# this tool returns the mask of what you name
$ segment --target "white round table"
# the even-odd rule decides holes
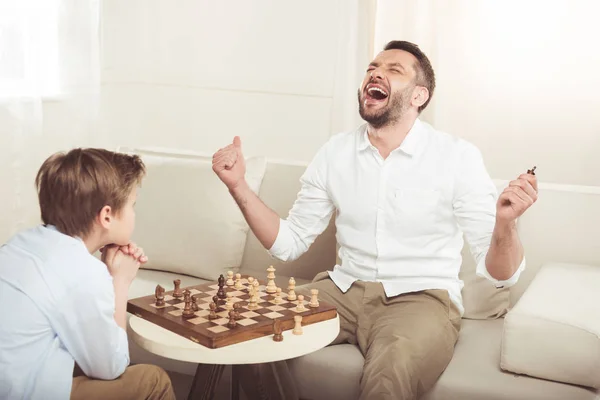
[[[245,364],[258,364],[286,360],[308,354],[327,346],[339,335],[339,316],[333,319],[304,326],[302,335],[294,335],[291,330],[283,331],[283,342],[275,342],[272,334],[263,337],[215,349],[205,347],[137,316],[132,316],[129,320],[129,332],[133,340],[141,347],[150,352],[167,358],[199,364],[195,376],[188,399],[211,399],[225,365],[232,365],[232,398],[239,398],[238,366]]]

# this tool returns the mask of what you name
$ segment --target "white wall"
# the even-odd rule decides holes
[[[311,0],[299,2],[285,2],[274,0],[226,2],[187,0],[180,1],[144,0],[127,1],[105,0],[103,15],[102,98],[103,146],[119,145],[182,148],[211,154],[232,141],[234,135],[240,135],[246,155],[262,155],[285,160],[309,161],[332,132],[350,127],[358,122],[355,92],[362,76],[355,73],[368,63],[368,43],[367,26],[369,1]]]

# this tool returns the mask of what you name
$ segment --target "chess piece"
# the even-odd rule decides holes
[[[208,316],[209,320],[213,320],[218,318],[218,316],[216,314],[217,305],[213,302],[214,303],[210,303],[209,306],[210,311]]]
[[[258,304],[257,297],[253,296],[251,296],[248,301],[247,309],[252,310],[254,310],[258,308]]]
[[[531,170],[527,170],[527,174],[535,175],[535,171],[537,167],[535,165]]]
[[[218,286],[219,288],[217,292],[217,297],[222,300],[224,300],[226,297],[226,293],[224,289],[225,281],[225,279],[222,273],[218,279]]]
[[[274,304],[281,304],[282,302],[281,294],[282,290],[281,288],[277,288],[276,291],[274,298]]]
[[[258,304],[259,300],[259,291],[260,293],[259,285],[259,281],[257,280],[256,279],[253,283],[253,295],[254,303],[257,304]]]
[[[243,287],[241,281],[241,274],[239,273],[238,272],[235,276],[236,279],[235,280],[234,288],[237,290],[239,290],[243,289]]]
[[[235,313],[234,311],[230,311],[229,314],[229,321],[227,325],[230,329],[232,329],[236,327],[237,323],[235,317]]]
[[[234,303],[233,306],[233,310],[235,313],[235,319],[238,320],[242,318],[242,316],[240,314],[239,310],[241,307],[242,306],[238,303]]]
[[[301,312],[307,311],[307,309],[304,305],[304,296],[302,295],[298,295],[298,297],[296,311]]]
[[[227,272],[228,278],[226,282],[226,285],[229,286],[233,286],[234,284],[233,275],[234,275],[232,271],[229,271]]]
[[[309,303],[309,307],[313,308],[317,308],[319,307],[318,296],[318,289],[311,289],[311,299]]]
[[[273,339],[274,341],[279,342],[283,341],[281,322],[279,319],[275,319],[273,325],[273,334],[274,332]]]
[[[295,315],[294,317],[295,325],[292,332],[295,335],[301,335],[303,334],[302,325],[301,327],[302,316],[300,315]]]
[[[182,314],[183,319],[187,319],[191,318],[195,316],[194,312],[191,307],[191,301],[189,293],[189,291],[188,290],[184,297],[185,299],[185,303],[184,308]]]
[[[179,299],[184,296],[183,295],[182,289],[180,287],[181,282],[180,279],[176,279],[172,282],[174,282],[174,290],[172,296],[175,298]]]
[[[274,279],[275,279],[275,274],[273,273],[277,270],[272,266],[271,266],[267,269],[268,273],[267,278],[268,278],[268,282],[266,288],[266,292],[270,294],[272,294],[276,292],[276,287]]]
[[[164,296],[165,290],[161,285],[157,285],[155,291],[155,295],[156,301],[155,305],[158,307],[164,306],[165,305]]]
[[[295,291],[295,287],[296,283],[294,278],[292,276],[289,281],[288,292],[288,300],[293,301],[294,301],[297,299]]]
[[[218,306],[220,303],[220,299],[216,295],[212,297],[212,300],[214,304],[218,307]]]
[[[233,308],[233,306],[232,297],[230,293],[227,293],[227,300],[225,305],[225,309],[228,310],[232,310]]]
[[[197,298],[194,294],[194,296],[191,296],[192,303],[191,307],[194,312],[199,310],[199,308],[197,304]]]

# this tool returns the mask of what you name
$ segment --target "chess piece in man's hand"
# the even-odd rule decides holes
[[[230,191],[234,190],[237,186],[245,182],[244,177],[245,177],[246,169],[245,162],[241,146],[241,140],[238,136],[234,136],[233,143],[217,151],[213,156],[212,164],[213,170]]]
[[[527,171],[528,173],[521,174],[518,178],[510,182],[509,184],[500,195],[497,204],[497,208],[496,217],[497,223],[506,224],[511,224],[536,202],[538,198],[538,183],[534,168]]]

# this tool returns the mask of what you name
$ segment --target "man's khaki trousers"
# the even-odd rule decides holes
[[[332,344],[349,343],[357,345],[365,358],[360,387],[360,400],[392,399],[397,400],[417,399],[432,387],[451,360],[460,329],[460,313],[445,290],[430,290],[404,294],[390,298],[386,296],[381,283],[356,281],[346,293],[341,292],[326,273],[320,273],[312,283],[298,288],[296,292],[310,299],[310,289],[319,289],[319,299],[334,304],[337,308],[340,320],[340,333]],[[299,398],[297,389],[285,362],[279,362],[246,367],[242,374],[242,385],[249,399],[277,399],[294,400]]]

